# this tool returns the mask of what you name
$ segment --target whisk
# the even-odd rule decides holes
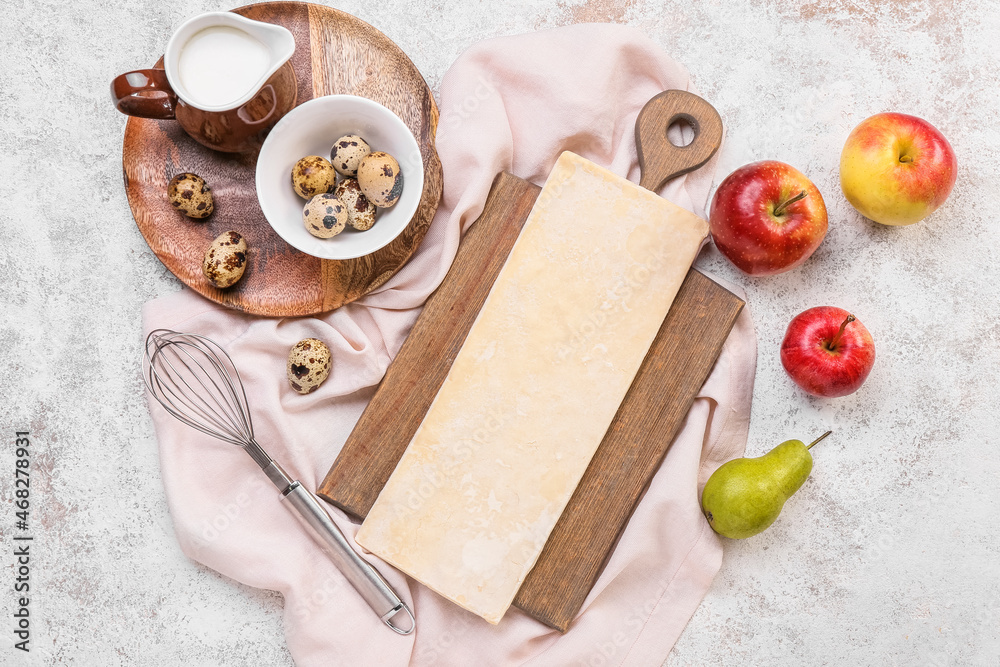
[[[142,378],[150,392],[169,414],[191,427],[216,438],[243,448],[263,471],[280,492],[280,497],[353,586],[386,625],[398,634],[409,635],[415,628],[414,615],[377,571],[356,553],[315,496],[298,481],[292,479],[256,442],[244,387],[232,359],[217,343],[202,335],[158,329],[151,332],[146,339]],[[392,623],[392,617],[404,611],[410,618],[409,628],[402,628]]]

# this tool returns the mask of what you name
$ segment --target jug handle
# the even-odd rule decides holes
[[[129,72],[116,77],[111,83],[111,95],[118,110],[126,115],[155,119],[174,119],[177,97],[171,88],[163,69],[154,68]]]

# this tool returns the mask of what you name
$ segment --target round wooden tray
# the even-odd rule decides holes
[[[420,206],[404,232],[389,245],[366,257],[341,261],[318,259],[292,248],[270,228],[258,204],[255,187],[256,154],[227,154],[209,150],[191,139],[175,122],[128,118],[123,147],[123,167],[128,200],[139,229],[157,258],[185,284],[214,302],[252,314],[270,316],[303,316],[325,312],[350,302],[380,286],[408,260],[423,239],[440,201],[443,181],[442,168],[433,143],[439,114],[426,82],[408,57],[387,36],[349,14],[319,5],[296,2],[266,2],[232,10],[248,18],[282,25],[292,31],[297,45],[292,61],[298,83],[297,103],[327,94],[352,94],[376,100],[396,113],[412,131],[422,151],[425,175]],[[232,228],[244,235],[251,250],[247,270],[240,282],[225,291],[213,287],[201,273],[204,252],[215,237]],[[213,187],[216,210],[206,223],[188,219],[168,205],[166,186],[175,174],[186,171],[197,173]]]

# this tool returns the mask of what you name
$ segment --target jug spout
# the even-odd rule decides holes
[[[269,71],[265,79],[275,72],[292,57],[296,46],[293,34],[287,29],[279,25],[252,20],[238,15],[232,15],[242,23],[246,32],[255,37],[268,48],[271,56]]]
[[[231,12],[209,12],[195,17],[182,24],[169,40],[164,57],[164,68],[171,87],[180,99],[190,106],[212,112],[238,108],[253,98],[270,78],[291,58],[295,49],[295,40],[291,32],[282,26],[252,20]]]

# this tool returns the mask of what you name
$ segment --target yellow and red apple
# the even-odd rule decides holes
[[[864,120],[850,133],[841,155],[840,170],[841,186],[848,201],[864,216],[885,225],[909,225],[922,220],[942,205],[952,190],[957,174],[957,160],[952,148],[941,132],[929,123],[917,117],[898,113],[881,113]]]

